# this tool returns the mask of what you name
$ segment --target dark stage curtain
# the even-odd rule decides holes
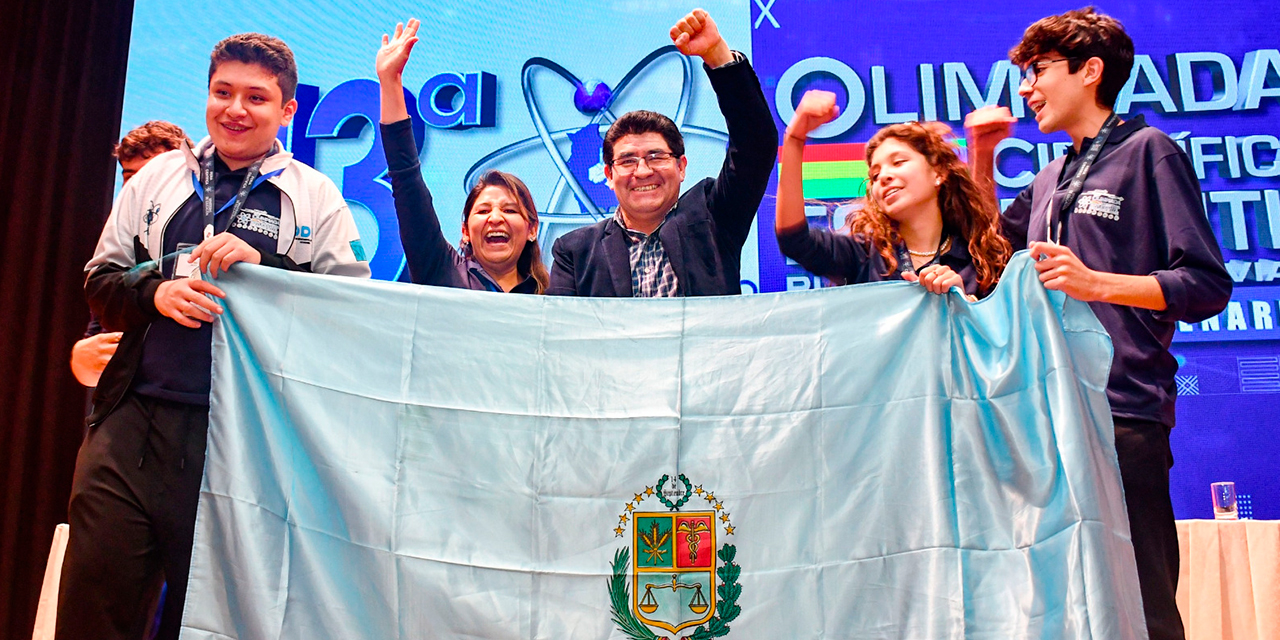
[[[31,637],[41,581],[55,525],[64,521],[77,448],[82,438],[85,392],[73,378],[68,365],[70,347],[81,336],[87,319],[82,270],[93,250],[112,198],[115,165],[110,153],[119,131],[133,0],[6,0],[0,24],[0,484],[0,639]]]

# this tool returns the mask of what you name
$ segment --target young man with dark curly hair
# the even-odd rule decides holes
[[[1114,356],[1107,391],[1114,422],[1115,440],[1148,631],[1153,640],[1185,637],[1175,600],[1179,549],[1169,489],[1170,450],[1169,434],[1174,425],[1176,360],[1169,350],[1176,322],[1199,322],[1224,310],[1233,287],[1204,211],[1199,184],[1188,157],[1167,135],[1147,125],[1141,114],[1123,121],[1112,106],[1130,77],[1134,56],[1134,43],[1118,21],[1090,7],[1044,18],[1031,25],[1009,57],[1026,72],[1019,92],[1033,112],[1041,133],[1065,132],[1073,143],[1066,155],[1048,164],[1002,214],[1003,231],[1016,249],[1026,248],[1039,258],[1036,267],[1045,286],[1088,303],[1113,340]],[[975,172],[990,176],[993,145],[1008,133],[1008,110],[988,109],[975,112],[967,123],[974,146]]]

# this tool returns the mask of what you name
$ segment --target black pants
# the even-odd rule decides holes
[[[1157,422],[1115,418],[1115,440],[1130,526],[1146,622],[1151,640],[1184,640],[1185,634],[1175,598],[1179,568],[1179,545],[1169,490],[1169,469],[1174,465],[1169,443],[1169,429]]]
[[[157,639],[169,640],[178,638],[190,563],[194,527],[205,454],[209,407],[163,401],[130,393],[103,423],[89,430],[79,450],[69,507],[70,535],[61,576],[56,635],[57,640],[142,640],[162,584],[168,583]]]

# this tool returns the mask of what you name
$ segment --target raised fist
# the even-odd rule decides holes
[[[732,61],[733,55],[727,44],[721,36],[715,23],[704,9],[695,9],[675,24],[670,30],[669,34],[677,49],[685,55],[701,57],[708,66],[717,67]]]
[[[1017,121],[1006,106],[988,106],[979,108],[969,113],[965,118],[964,125],[971,150],[992,150],[1001,141],[1011,135],[1011,127]]]
[[[839,114],[840,110],[836,103],[836,95],[832,92],[816,90],[810,90],[804,94],[787,129],[787,134],[802,139],[806,138],[810,132],[822,125],[835,119]]]

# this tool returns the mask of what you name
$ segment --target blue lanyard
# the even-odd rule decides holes
[[[216,215],[230,207],[232,208],[231,216],[232,220],[239,212],[251,191],[264,181],[280,172],[274,172],[266,176],[260,176],[261,167],[267,156],[258,159],[248,169],[236,197],[215,211],[215,173],[214,169],[216,150],[212,150],[202,161],[200,181],[196,183],[202,193],[204,220],[202,240],[207,240],[214,235],[214,222]]]

